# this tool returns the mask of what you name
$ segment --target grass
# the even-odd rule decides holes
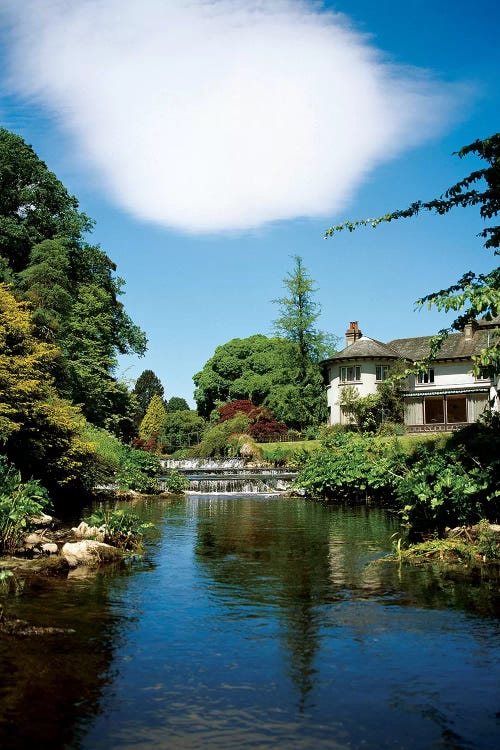
[[[276,450],[277,449],[283,449],[284,452],[292,454],[294,452],[304,450],[311,451],[320,447],[322,443],[318,440],[302,440],[304,441],[282,442],[278,442],[260,443],[256,442],[256,446],[263,452]]]

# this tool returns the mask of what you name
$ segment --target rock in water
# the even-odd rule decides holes
[[[102,563],[117,560],[123,557],[122,551],[110,545],[93,540],[86,539],[79,542],[71,543],[66,543],[62,548],[61,553],[70,567],[75,567],[79,565],[96,566]]]

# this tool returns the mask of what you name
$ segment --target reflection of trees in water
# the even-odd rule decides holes
[[[354,587],[360,587],[366,575],[366,564],[387,542],[390,533],[387,517],[383,512],[368,512],[364,509],[332,509],[303,500],[274,501],[266,502],[249,499],[230,500],[218,498],[198,506],[198,518],[196,554],[216,584],[212,589],[215,595],[226,599],[228,606],[238,600],[253,606],[256,612],[271,608],[278,610],[278,616],[283,624],[283,638],[290,656],[290,673],[300,692],[300,707],[304,709],[307,696],[313,686],[314,662],[318,652],[320,631],[325,622],[325,605]],[[377,578],[377,571],[371,570],[368,577],[373,587]]]
[[[131,572],[139,569],[137,564],[131,568],[125,565],[108,566],[100,572],[77,569],[67,578],[34,577],[25,580],[19,597],[3,597],[1,601],[7,614],[38,626],[74,629],[74,633],[19,638],[4,636],[0,639],[0,747],[14,750],[32,747],[54,750],[67,747],[78,747],[78,740],[86,726],[100,710],[102,689],[114,679],[112,664],[115,651],[121,646],[130,620],[137,617],[114,612],[111,600],[129,587]]]

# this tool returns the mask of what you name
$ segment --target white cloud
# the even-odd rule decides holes
[[[452,97],[449,91],[420,72],[390,66],[365,38],[351,30],[344,16],[322,10],[318,3],[281,0],[26,0],[4,0],[11,57],[11,85],[19,94],[42,101],[72,134],[78,151],[115,202],[142,219],[189,232],[213,232],[251,228],[272,221],[304,216],[331,216],[343,206],[371,169],[408,147],[433,136],[447,117]]]

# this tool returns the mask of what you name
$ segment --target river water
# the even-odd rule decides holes
[[[0,593],[0,602],[8,613],[38,625],[73,629],[63,635],[0,638],[0,748],[79,748],[83,750],[272,748],[301,749],[491,749],[498,746],[500,723],[500,631],[498,590],[493,584],[452,580],[432,567],[423,569],[379,561],[391,548],[391,535],[398,529],[394,518],[379,509],[333,507],[298,499],[271,497],[188,496],[171,501],[149,498],[133,502],[134,510],[158,526],[148,537],[144,556],[85,576],[79,569],[66,578],[28,580]]]

